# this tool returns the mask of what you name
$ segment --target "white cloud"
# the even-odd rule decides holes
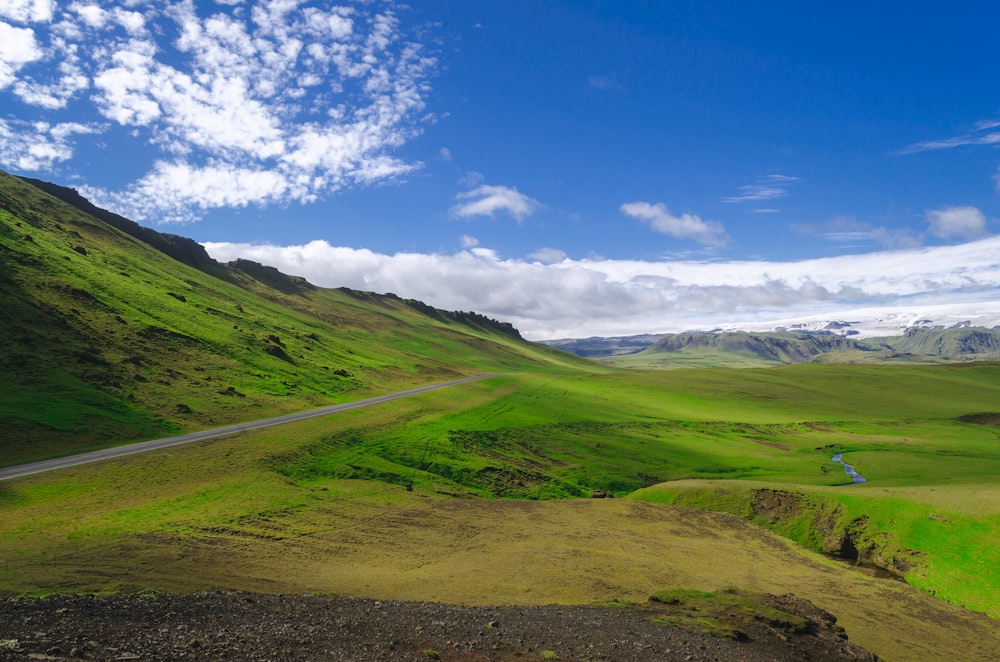
[[[23,118],[46,119],[45,110],[95,111],[108,121],[101,130],[118,126],[147,146],[149,170],[122,190],[89,189],[96,202],[138,220],[195,220],[214,207],[311,201],[341,189],[397,179],[422,165],[397,159],[392,153],[420,132],[429,79],[437,61],[405,35],[394,7],[362,2],[352,7],[307,6],[291,0],[148,3],[131,0],[98,3],[82,0],[57,7],[54,3],[0,0],[0,15],[21,21],[53,21],[49,27],[18,28],[0,22],[0,87],[11,85],[26,108],[16,109]],[[60,157],[30,161],[41,170],[72,155],[73,139],[62,142]],[[20,138],[0,136],[2,152],[12,152]],[[190,176],[194,191],[179,196],[176,185]]]
[[[158,162],[151,172],[133,184],[125,192],[109,194],[85,186],[80,188],[87,197],[98,197],[103,194],[114,208],[134,209],[143,218],[157,217],[160,222],[184,222],[190,220],[189,210],[219,207],[244,207],[250,204],[264,204],[281,201],[290,194],[300,198],[307,194],[308,186],[302,186],[302,190],[290,192],[288,180],[276,172],[243,168],[221,162],[202,167],[195,167],[182,161],[174,162]]]
[[[53,0],[0,0],[0,17],[23,23],[36,22],[46,22],[52,20],[54,4]]]
[[[671,214],[663,203],[651,204],[647,202],[632,202],[621,205],[620,210],[625,214],[645,223],[658,232],[682,239],[692,239],[703,244],[716,246],[725,244],[727,240],[726,234],[720,223],[702,220],[699,216],[687,213],[677,216]]]
[[[17,80],[16,74],[23,66],[42,57],[42,53],[35,39],[34,32],[28,28],[19,28],[0,21],[0,89],[7,87]]]
[[[79,66],[77,61],[71,56],[67,54],[55,70],[60,74],[54,80],[48,83],[37,82],[29,85],[22,80],[17,81],[14,86],[14,92],[24,103],[43,109],[52,110],[64,108],[71,98],[84,91],[90,86],[90,79]]]
[[[470,191],[459,193],[456,197],[460,202],[451,208],[451,215],[456,218],[467,219],[476,216],[487,216],[491,217],[498,211],[505,211],[519,221],[538,210],[541,206],[539,202],[521,193],[515,188],[503,186],[494,186],[482,184]]]
[[[100,28],[104,27],[108,19],[108,12],[96,4],[91,4],[75,3],[70,6],[70,10],[76,13],[87,26],[93,28]]]
[[[977,237],[986,233],[986,218],[979,209],[969,206],[956,206],[937,210],[929,210],[926,214],[929,225],[929,231],[936,236],[943,238],[957,237],[967,239]]]
[[[460,240],[460,243],[463,248],[473,248],[479,245],[479,240],[475,237],[468,235],[463,235]]]
[[[321,240],[298,246],[209,243],[206,247],[216,259],[227,261],[241,257],[260,261],[323,286],[390,292],[447,309],[472,310],[513,323],[529,338],[606,336],[728,327],[823,314],[839,320],[845,312],[924,303],[996,301],[1000,288],[1000,236],[957,245],[788,262],[738,261],[630,261],[601,259],[565,260],[554,263],[503,258],[487,248],[475,248],[450,255],[401,253],[386,256],[367,250],[332,246]]]
[[[66,161],[72,157],[71,141],[74,135],[93,133],[97,131],[95,127],[74,123],[64,123],[53,125],[43,122],[6,121],[0,118],[0,162],[19,170],[35,171],[48,169],[59,163]]]

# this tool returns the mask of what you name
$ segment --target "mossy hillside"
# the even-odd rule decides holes
[[[258,265],[214,266],[207,273],[182,263],[11,176],[0,173],[0,288],[6,321],[0,329],[5,385],[0,407],[5,465],[116,443],[252,419],[479,372],[582,365],[582,360],[523,341],[503,326],[470,313],[448,313],[392,296],[316,288]]]
[[[1000,511],[996,507],[1000,491],[994,483],[899,488],[794,486],[769,483],[722,481],[682,481],[654,486],[634,492],[628,498],[734,514],[771,529],[811,549],[851,560],[865,566],[885,569],[937,597],[999,618],[1000,606],[996,596],[1000,587],[992,570],[1000,564],[1000,553],[995,542],[1000,539]],[[964,493],[968,498],[955,498]]]
[[[801,615],[790,613],[776,605],[773,597],[760,593],[730,588],[719,591],[697,591],[686,589],[670,589],[657,591],[649,598],[652,605],[661,605],[662,612],[653,619],[658,623],[730,638],[747,638],[745,630],[751,630],[763,623],[788,634],[808,632],[810,621]]]

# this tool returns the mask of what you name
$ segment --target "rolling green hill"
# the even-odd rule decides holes
[[[172,235],[163,235],[96,208],[70,190],[46,185],[72,205],[27,182],[0,172],[0,291],[4,320],[0,328],[3,388],[0,398],[0,437],[3,441],[2,463],[7,465],[129,441],[248,420],[480,372],[582,364],[572,356],[523,341],[513,327],[470,312],[448,312],[391,295],[319,288],[266,266],[242,260],[224,266],[212,260],[196,242]],[[116,223],[111,226],[90,212]]]

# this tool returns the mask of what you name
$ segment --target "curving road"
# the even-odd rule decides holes
[[[114,458],[242,432],[289,423],[374,405],[464,383],[500,376],[500,373],[490,373],[426,386],[351,402],[265,419],[236,424],[208,430],[141,442],[74,455],[4,468],[0,468],[0,480],[2,480]]]

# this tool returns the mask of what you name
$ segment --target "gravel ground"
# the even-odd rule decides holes
[[[200,593],[184,595],[51,596],[43,599],[13,598],[0,601],[0,660],[288,660],[497,661],[516,660],[727,661],[876,660],[875,656],[849,643],[832,616],[793,596],[772,597],[773,604],[809,619],[809,626],[798,633],[759,621],[742,624],[738,638],[726,638],[672,628],[652,622],[670,606],[651,603],[640,607],[478,607],[309,595],[273,595],[242,593]]]

